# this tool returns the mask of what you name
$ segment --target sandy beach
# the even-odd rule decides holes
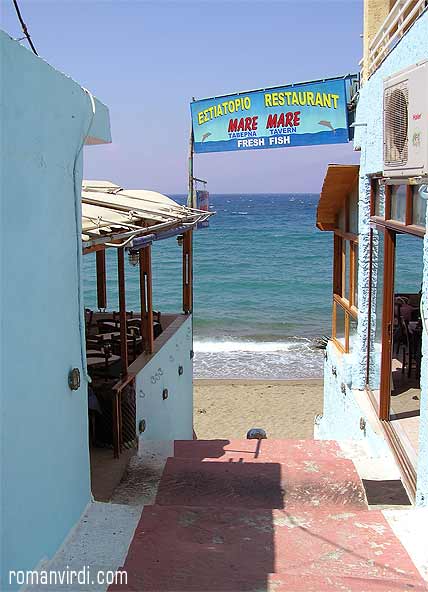
[[[256,427],[265,429],[269,438],[312,438],[314,417],[322,412],[323,383],[322,379],[310,380],[288,380],[270,381],[248,380],[210,380],[200,379],[194,381],[194,426],[198,439],[227,438],[245,438],[248,429]]]

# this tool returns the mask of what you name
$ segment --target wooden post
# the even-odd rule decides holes
[[[335,294],[342,295],[342,238],[335,233],[334,236],[334,247],[333,270],[333,295]]]
[[[145,262],[145,257],[144,253],[145,249],[144,248],[139,251],[139,271],[140,293],[140,304],[141,324],[140,328],[141,334],[143,341],[143,350],[146,351],[146,345],[148,340],[147,331],[147,323],[146,319],[147,311],[147,294],[146,285]]]
[[[196,206],[194,198],[194,172],[193,174],[194,166],[193,158],[194,146],[194,137],[193,126],[191,123],[191,129],[189,141],[189,159],[188,182],[188,190],[187,207],[195,208]]]
[[[391,185],[386,185],[385,188],[385,220],[389,220],[391,217],[391,195],[392,191],[391,189]]]
[[[343,239],[342,240],[342,259],[341,270],[342,274],[341,281],[341,287],[340,296],[343,298],[347,299],[346,288],[346,274],[350,272],[349,271],[347,264],[346,257],[346,247],[347,241]]]
[[[370,216],[374,216],[376,212],[376,206],[375,201],[379,191],[379,185],[377,181],[377,180],[372,179],[370,185]]]
[[[120,331],[120,343],[121,359],[122,373],[125,377],[127,375],[128,365],[127,330],[126,302],[125,281],[125,272],[124,247],[118,249],[118,274],[119,296]]]
[[[383,296],[382,319],[382,340],[380,394],[379,417],[382,420],[389,420],[390,410],[391,388],[391,377],[393,334],[394,302],[394,278],[395,256],[395,233],[387,228],[384,233],[384,270],[378,270],[378,278],[380,273],[383,272]]]
[[[193,273],[192,250],[192,230],[186,231],[183,236],[183,311],[187,314],[192,312],[193,302]]]
[[[154,348],[153,312],[152,299],[152,281],[151,258],[151,245],[149,245],[140,250],[140,255],[139,259],[140,267],[140,291],[141,313],[141,332],[144,344],[144,348],[147,353],[152,353]]]
[[[107,306],[106,276],[106,260],[105,249],[101,249],[103,250],[96,251],[96,264],[97,286],[97,303],[99,309],[105,309]]]
[[[350,254],[349,285],[349,302],[351,307],[355,305],[355,292],[356,284],[355,280],[356,280],[355,276],[356,272],[356,243],[352,241],[349,241]]]
[[[152,290],[152,274],[151,251],[151,244],[145,248],[146,271],[147,279],[147,325],[148,343],[147,352],[152,354],[154,347],[154,338],[153,315]]]

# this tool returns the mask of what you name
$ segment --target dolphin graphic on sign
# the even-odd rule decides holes
[[[322,120],[320,122],[319,120],[319,125],[322,125],[329,128],[330,129],[335,133],[335,130],[330,121]]]

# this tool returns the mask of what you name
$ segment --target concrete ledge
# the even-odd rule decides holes
[[[417,508],[408,510],[384,510],[383,514],[397,537],[406,549],[415,565],[419,571],[424,580],[428,582],[428,546],[426,541],[428,528],[428,508]]]
[[[39,574],[45,571],[68,574],[72,570],[78,571],[85,570],[94,582],[87,584],[66,583],[53,585],[35,585],[25,588],[26,592],[76,592],[106,592],[108,584],[99,584],[95,581],[97,577],[97,572],[107,572],[120,570],[124,563],[136,527],[141,515],[141,508],[114,504],[107,504],[95,502],[90,505],[78,524],[70,538],[63,547],[53,558],[38,569]]]

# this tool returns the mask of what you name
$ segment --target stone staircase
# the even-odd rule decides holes
[[[158,487],[155,503],[144,507],[123,567],[128,573],[128,585],[111,585],[109,591],[150,592],[319,592],[329,591],[374,592],[422,591],[428,589],[404,548],[391,530],[381,511],[368,509],[363,486],[352,462],[345,458],[336,442],[319,441],[265,440],[178,441],[174,443],[174,456],[167,459]]]

